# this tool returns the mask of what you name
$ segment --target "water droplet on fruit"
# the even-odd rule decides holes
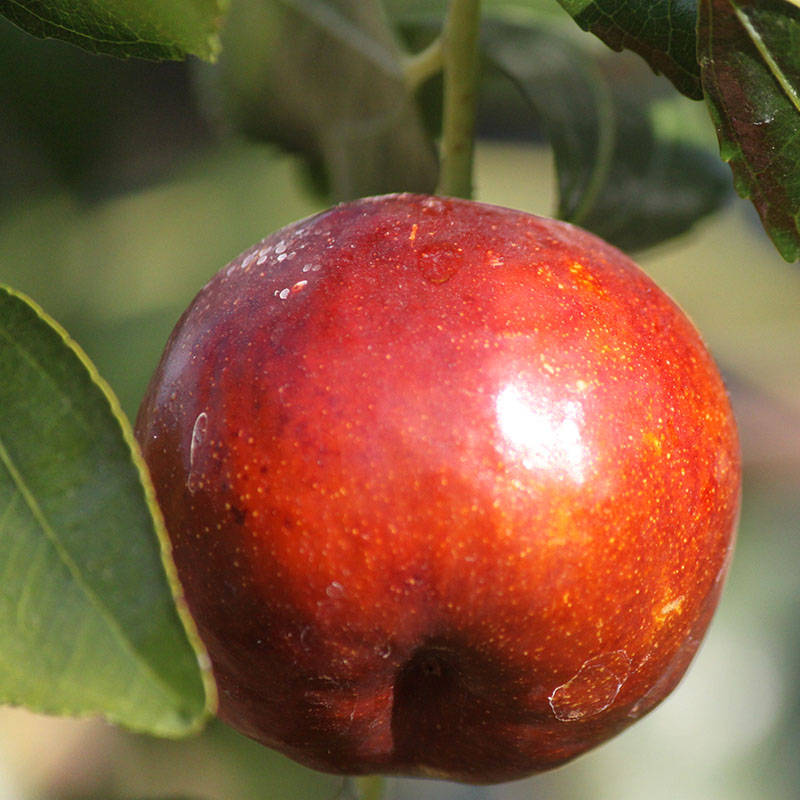
[[[630,672],[630,660],[625,651],[619,650],[611,653],[600,655],[586,661],[572,678],[555,689],[548,699],[555,718],[563,722],[577,721],[599,714],[613,703]]]
[[[446,207],[445,202],[436,197],[428,197],[423,200],[421,204],[423,213],[434,213],[443,211]]]
[[[338,599],[344,595],[344,588],[339,582],[335,581],[330,583],[326,589],[326,594],[329,598],[334,599]]]
[[[189,461],[189,475],[187,479],[187,488],[192,495],[201,485],[200,474],[196,471],[195,466],[199,447],[203,444],[207,431],[207,424],[208,416],[206,412],[201,412],[196,419],[192,431],[190,444]]]
[[[190,459],[193,459],[195,448],[204,442],[207,430],[207,425],[208,415],[204,410],[196,418],[192,432],[192,439],[190,447]]]
[[[388,658],[392,652],[392,648],[390,643],[387,642],[382,644],[376,645],[374,649],[377,655],[384,659]]]
[[[492,250],[488,250],[486,253],[486,259],[489,266],[494,268],[498,268],[504,266],[504,261],[502,257],[498,255]]]
[[[460,267],[463,256],[463,248],[448,242],[432,243],[418,251],[418,266],[424,277],[431,283],[438,284],[446,282],[457,272]]]

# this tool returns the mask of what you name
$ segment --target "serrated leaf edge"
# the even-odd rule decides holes
[[[88,52],[124,59],[132,57],[160,61],[174,61],[185,60],[190,54],[211,63],[216,63],[222,48],[219,32],[222,25],[222,20],[229,6],[229,0],[218,0],[217,7],[219,16],[214,25],[214,30],[209,31],[205,37],[207,52],[200,52],[198,48],[188,49],[174,41],[169,42],[143,38],[138,35],[131,39],[105,38],[65,26],[34,12],[30,7],[20,5],[21,13],[38,20],[47,28],[64,30],[68,37],[59,36],[53,33],[34,34],[23,28],[29,34],[38,38],[66,41]],[[135,51],[144,46],[162,51],[158,54],[142,54]],[[118,53],[112,51],[116,49],[123,51]],[[121,23],[124,27],[128,27],[125,23]]]

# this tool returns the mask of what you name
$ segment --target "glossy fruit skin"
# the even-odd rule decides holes
[[[210,656],[219,690],[219,716],[247,735],[321,770],[345,773],[394,772],[481,783],[511,780],[559,765],[624,729],[666,697],[684,673],[711,619],[731,555],[740,497],[740,459],[736,428],[722,380],[697,333],[676,305],[623,254],[582,230],[560,222],[463,200],[397,194],[346,204],[282,229],[239,256],[204,287],[175,328],[139,413],[137,432],[166,521],[185,597]]]

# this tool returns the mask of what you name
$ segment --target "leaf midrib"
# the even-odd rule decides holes
[[[88,603],[105,623],[124,651],[131,654],[143,673],[149,676],[155,685],[159,686],[166,696],[181,699],[180,693],[157,672],[124,632],[110,609],[102,600],[98,594],[84,579],[78,564],[73,558],[61,541],[7,450],[2,436],[0,436],[0,461],[6,468],[17,490],[38,526],[55,551],[58,557],[86,598]]]
[[[785,94],[794,106],[796,111],[800,114],[800,94],[786,76],[780,66],[775,60],[759,32],[742,9],[737,6],[734,12],[765,63]]]
[[[125,633],[117,621],[112,611],[91,586],[83,578],[78,564],[72,557],[61,541],[12,458],[0,434],[0,461],[6,468],[17,491],[21,496],[39,528],[54,549],[58,557],[86,598],[89,604],[104,621],[124,651],[132,655],[144,674],[149,675],[155,685],[159,686],[166,696],[181,700],[182,694],[158,673]],[[60,384],[29,350],[20,346],[9,334],[7,329],[0,329],[0,336],[8,342],[30,366],[52,389],[64,405],[65,409],[87,434],[91,435],[92,429],[87,418],[79,412],[72,400],[61,388]],[[75,355],[69,343],[60,337],[63,345]]]

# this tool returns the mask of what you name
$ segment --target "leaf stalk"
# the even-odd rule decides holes
[[[478,38],[480,22],[480,0],[450,0],[442,36],[444,81],[443,116],[440,174],[437,193],[443,195],[472,198],[474,139],[479,71],[479,55]]]
[[[443,57],[444,49],[442,36],[439,36],[420,52],[405,56],[403,63],[403,71],[406,87],[412,93],[417,89],[427,80],[440,72],[443,67]]]

